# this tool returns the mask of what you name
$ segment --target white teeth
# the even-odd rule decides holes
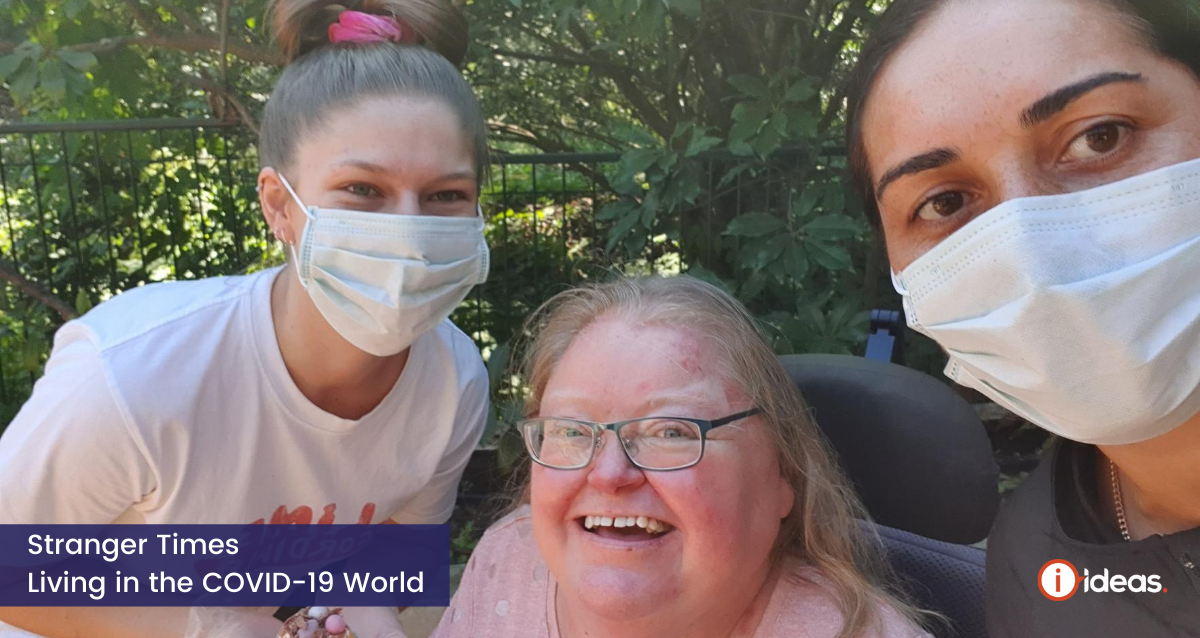
[[[651,533],[665,533],[673,528],[669,525],[656,519],[645,516],[619,516],[615,517],[595,515],[586,515],[583,521],[585,528],[589,530],[600,527],[624,528],[637,526]]]

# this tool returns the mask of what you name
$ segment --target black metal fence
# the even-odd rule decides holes
[[[255,192],[258,162],[251,133],[241,127],[217,121],[157,120],[52,124],[13,124],[0,126],[0,372],[0,426],[10,420],[42,368],[54,330],[68,315],[80,313],[122,291],[152,282],[240,273],[282,263],[284,256],[263,222]],[[769,168],[751,183],[750,172],[717,190],[710,177],[705,195],[685,226],[683,215],[665,223],[663,235],[652,239],[638,255],[612,259],[603,248],[612,226],[596,213],[616,197],[611,187],[620,156],[615,154],[496,155],[482,199],[493,265],[489,283],[477,288],[454,318],[486,351],[508,341],[529,312],[552,293],[606,269],[671,271],[684,263],[680,240],[688,231],[701,238],[693,250],[716,251],[724,219],[777,194],[792,192],[786,167],[774,172]]]

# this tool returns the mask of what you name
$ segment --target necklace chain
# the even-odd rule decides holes
[[[1109,467],[1113,493],[1113,500],[1119,526],[1119,530],[1124,541],[1129,542],[1131,541],[1123,500],[1123,493],[1120,482],[1117,468],[1111,459],[1109,459]]]

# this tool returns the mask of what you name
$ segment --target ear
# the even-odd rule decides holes
[[[288,244],[295,243],[296,239],[294,221],[289,210],[289,203],[293,203],[291,195],[283,184],[277,171],[270,167],[265,167],[260,170],[257,182],[257,189],[265,221],[278,240]]]
[[[796,492],[787,480],[783,473],[779,472],[777,479],[776,496],[776,509],[779,519],[784,519],[789,515],[795,506],[796,496]]]

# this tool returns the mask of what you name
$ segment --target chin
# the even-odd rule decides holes
[[[636,570],[623,567],[601,566],[578,566],[575,570],[574,596],[584,602],[593,613],[615,620],[631,620],[661,610],[668,601],[676,597],[682,589],[677,578],[670,574],[655,573],[651,570]]]

